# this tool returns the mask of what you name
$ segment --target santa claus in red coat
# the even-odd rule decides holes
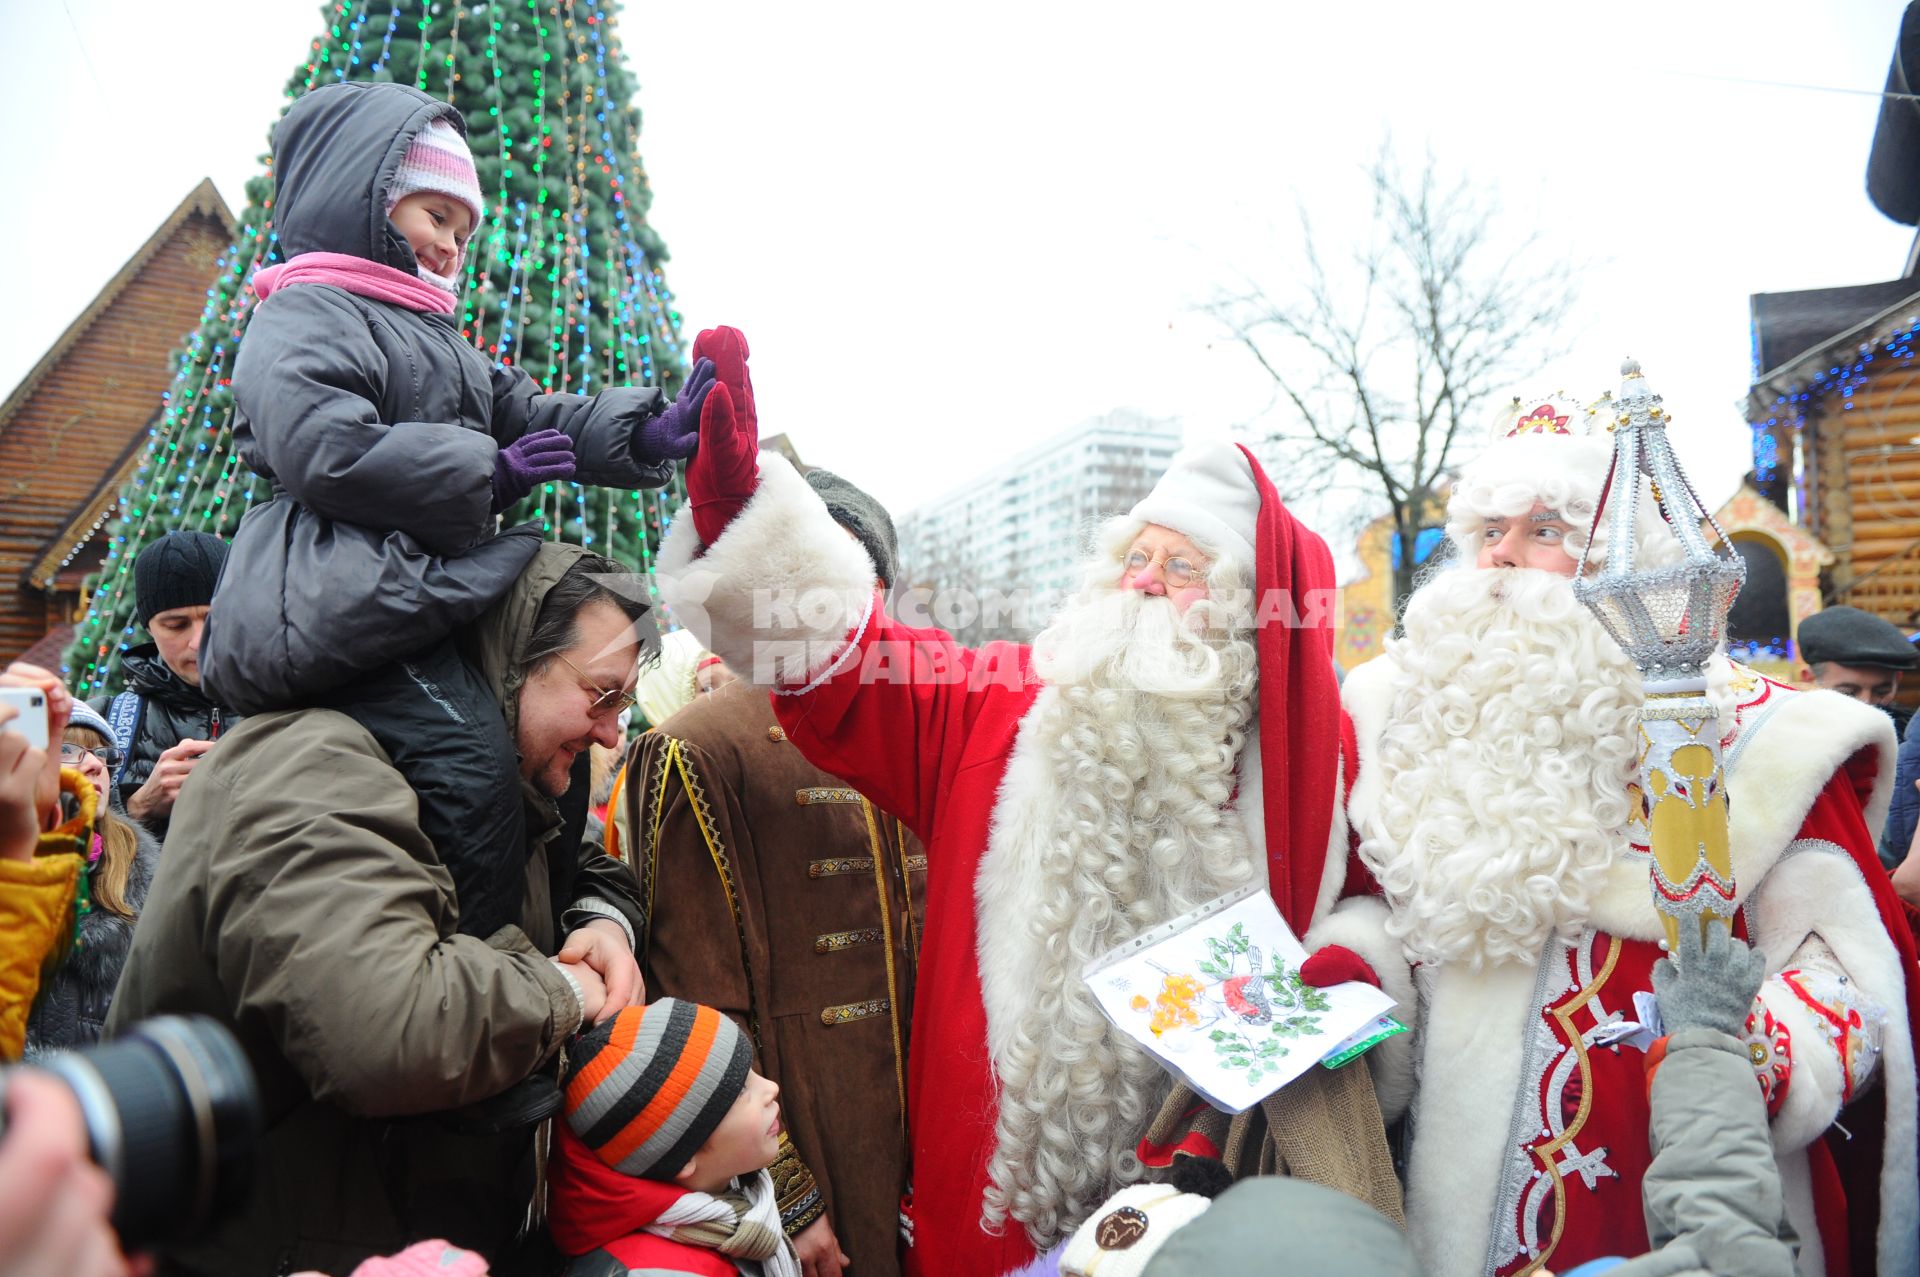
[[[1183,454],[1149,498],[1104,531],[1084,586],[1032,646],[962,647],[941,631],[906,627],[885,612],[868,555],[835,524],[818,495],[775,453],[758,454],[743,340],[720,329],[695,346],[720,372],[689,476],[692,515],[673,524],[657,563],[663,599],[730,667],[771,690],[784,730],[808,757],[904,820],[927,844],[929,871],[908,1074],[912,1170],[910,1270],[956,1277],[990,1277],[1016,1269],[1072,1231],[1107,1196],[1141,1172],[1133,1149],[1172,1085],[1166,1073],[1105,1020],[1081,977],[1087,960],[1234,887],[1263,880],[1298,931],[1331,908],[1345,881],[1346,837],[1336,814],[1341,720],[1331,658],[1332,567],[1322,540],[1292,520],[1250,454],[1227,444]]]
[[[1566,1270],[1594,1257],[1646,1250],[1639,1185],[1649,1157],[1645,1038],[1631,1035],[1663,932],[1648,887],[1648,821],[1662,820],[1661,796],[1637,791],[1641,678],[1570,590],[1608,467],[1610,441],[1586,434],[1585,410],[1562,400],[1519,403],[1495,441],[1450,493],[1447,530],[1460,561],[1417,590],[1385,655],[1351,672],[1342,691],[1359,739],[1359,765],[1347,815],[1391,908],[1378,934],[1345,938],[1375,962],[1390,943],[1413,965],[1419,1015],[1406,1205],[1412,1242],[1433,1277]],[[1920,1273],[1920,1189],[1916,1189],[1913,952],[1872,843],[1887,804],[1895,741],[1885,714],[1831,692],[1794,690],[1718,657],[1708,679],[1720,711],[1739,915],[1735,930],[1767,955],[1769,975],[1747,1024],[1755,1084],[1764,1091],[1802,1273]],[[1673,542],[1643,490],[1637,554],[1643,564]],[[1392,990],[1407,967],[1382,969]]]

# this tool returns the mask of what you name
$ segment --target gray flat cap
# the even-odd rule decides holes
[[[1920,653],[1897,626],[1859,608],[1833,605],[1801,621],[1797,635],[1800,657],[1808,664],[1831,662],[1846,666],[1887,668],[1903,671],[1920,667]]]

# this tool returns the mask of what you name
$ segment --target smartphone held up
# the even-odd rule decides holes
[[[30,748],[46,750],[50,743],[48,694],[39,688],[0,686],[0,731],[13,732],[25,737]]]

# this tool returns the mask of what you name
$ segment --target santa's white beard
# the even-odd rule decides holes
[[[1376,875],[1393,910],[1388,926],[1411,960],[1427,963],[1535,962],[1549,937],[1578,935],[1607,866],[1624,851],[1642,681],[1632,665],[1574,596],[1568,578],[1529,569],[1462,570],[1441,574],[1412,596],[1404,618],[1405,637],[1388,645],[1399,667],[1392,706],[1373,765],[1384,773],[1377,810],[1362,824],[1360,854]]]
[[[1035,643],[1035,668],[1047,685],[1024,726],[995,814],[995,836],[981,872],[981,970],[1000,1108],[985,1211],[989,1227],[1017,1219],[1042,1251],[1060,1239],[1116,1188],[1140,1174],[1134,1146],[1172,1085],[1167,1073],[1106,1020],[1081,976],[1085,963],[1120,943],[1258,876],[1246,830],[1228,803],[1254,702],[1257,656],[1246,632],[1196,631],[1211,604],[1197,604],[1183,624],[1168,600],[1108,587],[1083,591]]]

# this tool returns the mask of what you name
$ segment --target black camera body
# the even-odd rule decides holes
[[[164,1016],[136,1023],[117,1040],[82,1051],[56,1053],[29,1065],[60,1078],[74,1094],[86,1122],[91,1158],[115,1183],[113,1225],[129,1253],[159,1242],[190,1239],[240,1203],[248,1190],[264,1119],[254,1074],[240,1045],[224,1026],[205,1016]]]

